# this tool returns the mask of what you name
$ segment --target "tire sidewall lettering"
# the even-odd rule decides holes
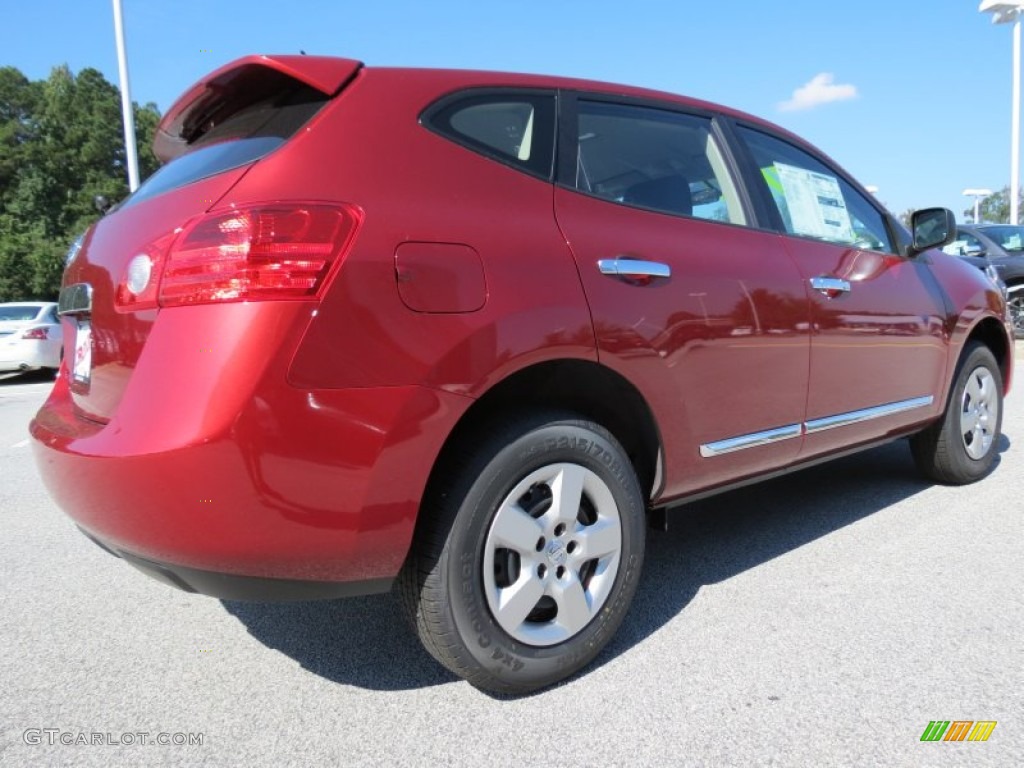
[[[457,523],[450,543],[459,554],[452,592],[462,599],[451,601],[451,615],[474,661],[495,676],[516,684],[529,680],[552,682],[587,664],[600,650],[621,622],[636,589],[643,555],[629,551],[644,538],[644,512],[638,486],[630,465],[628,472],[603,435],[586,436],[578,434],[586,428],[572,425],[551,425],[538,431],[563,430],[562,435],[528,434],[496,455],[473,484],[457,515]],[[605,606],[578,635],[556,646],[527,646],[511,638],[497,623],[490,611],[483,586],[482,555],[488,530],[499,503],[524,476],[546,465],[565,462],[578,464],[598,474],[612,491],[618,506],[623,535],[623,555],[613,589]],[[510,476],[501,466],[512,455],[518,470]],[[563,434],[566,429],[577,434]]]

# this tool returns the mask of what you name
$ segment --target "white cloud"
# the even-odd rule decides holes
[[[820,73],[815,76],[806,84],[794,90],[791,100],[778,103],[778,110],[783,111],[797,111],[811,109],[826,103],[857,98],[858,94],[856,86],[849,84],[834,84],[834,75],[830,73]]]

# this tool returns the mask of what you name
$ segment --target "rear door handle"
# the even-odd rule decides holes
[[[597,266],[602,274],[633,279],[668,278],[672,275],[669,265],[659,262],[648,261],[621,257],[616,257],[611,259],[602,259],[597,262]]]
[[[850,292],[851,288],[850,282],[844,279],[825,275],[810,278],[810,283],[813,288],[829,298],[834,298],[842,294]]]

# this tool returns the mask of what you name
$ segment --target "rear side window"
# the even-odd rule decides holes
[[[555,129],[555,106],[554,95],[548,92],[490,89],[486,91],[471,91],[447,97],[428,109],[420,121],[430,129],[468,148],[506,164],[547,179],[551,177]]]
[[[710,118],[647,107],[581,100],[578,107],[577,152],[574,185],[580,191],[615,202],[665,213],[739,224],[746,222],[736,187],[714,137]]]
[[[324,94],[295,81],[290,81],[283,90],[241,108],[219,121],[212,127],[191,137],[188,151],[161,168],[141,185],[135,193],[124,202],[125,207],[196,181],[258,160],[283,144],[303,126],[328,100]]]

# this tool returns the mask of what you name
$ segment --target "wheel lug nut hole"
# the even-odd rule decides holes
[[[556,537],[560,537],[565,533],[566,527],[564,523],[559,523],[556,527],[554,532]]]
[[[564,566],[558,566],[556,570],[556,578],[561,579],[565,576],[566,570]]]
[[[537,569],[537,573],[538,577],[542,579],[546,576],[547,572],[547,568],[545,564],[540,564]]]
[[[538,539],[536,546],[536,551],[540,552],[544,549],[546,542],[545,538],[543,536]]]
[[[572,554],[576,550],[577,546],[576,541],[570,541],[566,547],[566,553]]]

